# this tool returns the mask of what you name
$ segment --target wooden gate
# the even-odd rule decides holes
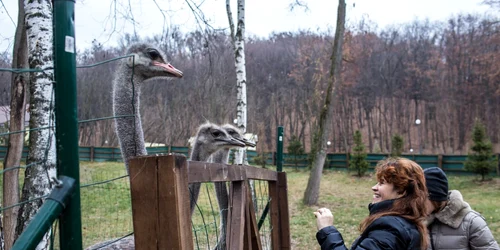
[[[130,176],[135,249],[141,250],[146,249],[176,249],[189,250],[194,249],[190,212],[188,183],[215,182],[230,182],[229,197],[229,206],[227,232],[227,249],[235,250],[244,249],[262,249],[254,208],[249,189],[248,180],[260,180],[268,182],[269,201],[271,232],[271,249],[291,249],[287,192],[286,173],[268,170],[245,165],[229,165],[203,162],[187,161],[185,155],[173,154],[161,156],[148,156],[135,158],[130,161]]]

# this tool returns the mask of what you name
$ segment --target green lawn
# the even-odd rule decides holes
[[[349,246],[359,234],[358,227],[359,223],[368,213],[367,206],[372,197],[371,187],[376,183],[373,177],[356,178],[345,172],[333,171],[325,171],[321,183],[319,206],[307,207],[301,204],[308,177],[308,172],[288,172],[289,203],[291,215],[291,235],[294,249],[319,249],[315,239],[316,227],[313,212],[320,207],[327,207],[331,209],[334,215],[334,223],[342,234],[346,242]],[[449,181],[450,189],[456,189],[460,190],[464,198],[473,208],[484,216],[495,238],[500,240],[500,198],[500,179],[496,178],[482,183],[478,181],[479,177],[459,175],[449,175]]]
[[[368,214],[367,206],[372,197],[371,187],[375,184],[374,178],[369,176],[359,179],[346,172],[338,171],[325,171],[321,183],[319,205],[310,207],[302,205],[302,199],[309,173],[305,171],[297,172],[291,169],[286,169],[288,181],[291,237],[294,249],[319,249],[315,239],[316,227],[313,212],[320,207],[329,207],[334,214],[335,225],[339,228],[349,246],[359,233],[358,228],[359,222]],[[81,189],[84,247],[103,240],[122,236],[132,231],[129,186],[128,177],[110,182],[85,187]],[[500,239],[500,185],[500,178],[494,178],[484,183],[478,181],[479,177],[451,175],[449,179],[451,189],[457,189],[461,191],[466,201],[470,203],[472,207],[484,216],[496,239]],[[81,162],[81,184],[86,185],[105,181],[125,175],[125,169],[123,163],[97,163]],[[210,226],[202,228],[195,225],[200,241],[204,238],[213,242],[214,240],[200,234],[199,232],[207,231],[211,233],[217,229],[212,225],[214,221],[218,223],[218,213],[207,211],[203,207],[203,213],[210,216],[192,218],[195,224],[202,220]],[[202,187],[200,202],[211,202],[216,205],[214,193],[209,198]],[[266,186],[256,183],[256,190],[266,197]],[[265,206],[266,201],[260,201],[258,206],[260,210]],[[264,226],[262,230],[267,230],[268,226]]]

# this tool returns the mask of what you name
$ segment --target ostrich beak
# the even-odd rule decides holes
[[[219,141],[226,143],[229,145],[241,147],[244,147],[245,145],[245,143],[239,140],[237,140],[233,138],[229,138],[225,139],[227,138],[221,139],[223,138],[219,139]]]
[[[245,144],[245,146],[250,147],[255,147],[256,145],[256,143],[250,141],[245,138],[241,138],[243,139],[235,139]]]
[[[183,76],[183,72],[177,69],[170,64],[168,63],[163,63],[155,61],[153,61],[153,65],[158,66],[164,69],[165,69],[165,71],[172,75],[174,77],[182,78]]]
[[[254,147],[257,145],[257,144],[253,142],[246,140],[243,142],[247,145],[245,146]]]

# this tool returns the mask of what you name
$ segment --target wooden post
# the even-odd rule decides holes
[[[497,176],[499,176],[500,174],[500,152],[497,156],[498,166],[496,172],[497,172]]]
[[[280,249],[291,249],[291,243],[289,221],[289,211],[287,193],[287,181],[286,172],[278,172],[278,192],[279,200],[278,198],[279,216],[279,225],[281,245]]]
[[[230,188],[229,215],[230,218],[228,222],[227,241],[227,249],[236,250],[243,250],[245,217],[246,193],[246,181],[236,181],[231,183]]]
[[[90,161],[93,162],[94,160],[94,146],[91,146],[90,149]]]
[[[442,154],[438,154],[438,168],[443,169],[443,156]]]
[[[281,238],[279,226],[274,226],[280,224],[279,219],[279,206],[278,201],[279,203],[278,185],[277,181],[268,181],[269,188],[270,208],[270,214],[271,225],[273,225],[273,227],[271,231],[271,249],[279,249],[281,248],[280,241],[280,236]]]
[[[350,154],[348,151],[346,154],[346,169],[349,169],[350,159]]]
[[[135,249],[140,250],[148,250],[173,249],[190,250],[194,248],[193,244],[191,226],[188,189],[187,164],[185,156],[176,154],[176,155],[171,154],[164,156],[150,156],[134,158],[130,160],[130,184],[132,203],[133,224],[135,243]]]
[[[142,157],[140,158],[135,158],[130,160],[129,170],[130,172],[130,185],[133,220],[134,236],[136,249],[149,250],[157,250],[157,245],[156,244],[159,227],[157,215],[158,215],[158,210],[157,163],[157,157]]]
[[[245,236],[244,249],[254,250],[252,249],[262,250],[262,246],[259,233],[256,219],[254,206],[250,190],[251,189],[247,188],[247,202],[245,214],[246,214],[245,227],[245,231],[246,235]]]

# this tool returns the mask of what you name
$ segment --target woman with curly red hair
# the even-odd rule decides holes
[[[390,158],[379,162],[376,168],[377,184],[372,187],[373,195],[373,200],[369,205],[370,215],[361,222],[360,227],[361,234],[353,243],[351,249],[426,249],[428,245],[427,229],[424,223],[427,213],[427,191],[423,169],[416,162],[403,158]],[[331,249],[347,249],[340,233],[333,225],[333,216],[330,210],[326,208],[320,208],[314,214],[317,219],[318,230],[316,237],[322,250]]]

